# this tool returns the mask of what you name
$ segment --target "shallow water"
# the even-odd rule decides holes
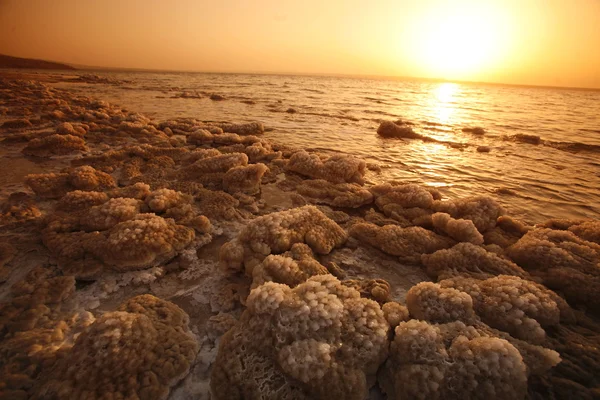
[[[509,213],[532,222],[539,222],[547,218],[569,218],[598,217],[600,210],[600,91],[390,80],[296,76],[186,73],[125,73],[99,72],[98,75],[128,81],[115,84],[60,83],[55,86],[77,90],[87,96],[103,99],[159,119],[191,117],[201,120],[240,122],[258,120],[273,130],[266,135],[278,142],[308,148],[355,154],[385,166],[374,179],[378,181],[393,179],[422,183],[437,187],[446,196],[453,197],[491,193],[508,208]],[[416,132],[447,143],[434,143],[417,140],[381,139],[375,132],[381,120],[398,120],[411,121]],[[536,135],[544,142],[538,145],[508,140],[504,137],[517,134]],[[484,137],[462,132],[462,127],[481,126],[487,131]],[[225,101],[212,101],[208,96],[213,93],[225,96]],[[185,91],[202,98],[176,98]],[[477,152],[477,146],[490,146],[490,153]],[[292,107],[296,113],[286,112]]]

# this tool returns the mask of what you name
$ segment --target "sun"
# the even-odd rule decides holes
[[[437,7],[420,16],[420,21],[417,21],[418,31],[414,38],[415,46],[413,54],[420,68],[432,76],[450,79],[462,79],[473,80],[484,71],[494,67],[495,63],[501,62],[509,43],[506,14],[498,5],[483,1],[458,1],[449,3],[444,7]]]

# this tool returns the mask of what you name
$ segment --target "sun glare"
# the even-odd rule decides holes
[[[443,83],[436,88],[434,92],[435,96],[439,102],[444,103],[448,103],[452,101],[454,97],[454,95],[457,91],[458,85],[454,83]]]
[[[454,105],[454,98],[459,89],[459,85],[452,83],[442,83],[433,90],[429,102],[430,106],[435,110],[435,114],[439,123],[445,124],[449,123],[455,110]]]
[[[460,2],[449,2],[449,6],[436,8],[422,15],[418,30],[414,55],[423,70],[437,77],[472,80],[478,79],[478,75],[502,60],[509,42],[507,34],[507,21],[503,16],[503,10],[486,2],[480,2],[464,1]]]

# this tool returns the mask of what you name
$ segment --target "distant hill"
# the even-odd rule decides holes
[[[46,69],[69,70],[75,70],[75,68],[70,65],[47,61],[32,59],[16,57],[5,55],[0,54],[0,68],[34,69]]]

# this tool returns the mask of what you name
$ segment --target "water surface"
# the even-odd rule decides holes
[[[113,84],[61,83],[56,86],[77,90],[87,96],[103,99],[158,119],[190,117],[200,120],[241,122],[259,120],[272,130],[265,135],[279,142],[308,148],[354,154],[383,165],[382,172],[374,177],[377,182],[392,179],[422,183],[437,187],[445,196],[452,197],[491,193],[514,215],[533,223],[549,218],[597,218],[600,214],[600,92],[586,90],[412,81],[300,76],[185,73],[124,73],[102,72],[97,75],[121,81]],[[415,131],[444,143],[409,140],[383,139],[377,136],[376,129],[381,121],[400,119],[412,123]],[[506,139],[517,134],[540,136],[542,143],[537,145]],[[482,126],[486,132],[483,136],[462,132],[463,127]],[[210,99],[209,94],[219,94],[227,100],[215,101]],[[477,152],[478,146],[490,146],[490,153]],[[182,93],[201,98],[181,98]]]

